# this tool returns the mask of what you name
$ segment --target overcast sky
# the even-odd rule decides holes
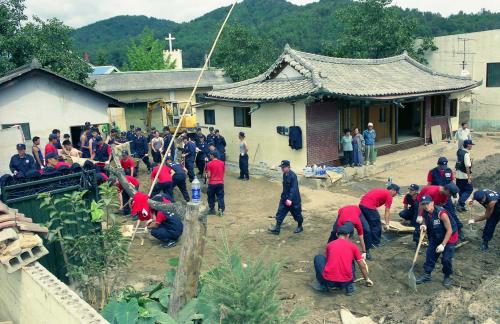
[[[72,27],[80,27],[96,21],[119,15],[143,15],[167,19],[179,22],[188,21],[198,17],[214,9],[231,4],[232,0],[113,0],[64,0],[60,1],[48,0],[26,0],[27,12],[29,16],[33,14],[45,19],[55,17],[60,19]],[[404,7],[415,8],[426,11],[439,12],[446,17],[461,10],[467,12],[477,12],[483,8],[493,11],[500,12],[500,0],[394,0],[394,4]],[[293,3],[300,5],[318,1],[316,0],[288,0]]]

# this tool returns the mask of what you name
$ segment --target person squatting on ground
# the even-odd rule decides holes
[[[350,205],[342,207],[338,210],[338,216],[333,226],[332,231],[328,240],[328,244],[329,243],[337,238],[338,228],[342,226],[348,222],[352,223],[356,230],[359,238],[360,242],[362,248],[363,258],[367,260],[372,260],[372,256],[369,252],[369,248],[371,247],[371,235],[370,228],[359,207],[354,205]]]
[[[314,265],[317,281],[313,287],[316,290],[325,292],[332,288],[337,288],[344,289],[347,295],[352,295],[355,290],[355,261],[359,266],[368,287],[373,286],[373,282],[369,279],[367,266],[358,248],[349,238],[353,234],[354,227],[352,223],[348,222],[338,228],[337,233],[338,239],[334,240],[327,244],[326,251],[326,255],[316,255],[314,258]]]
[[[173,183],[172,192],[176,185],[179,189],[185,201],[188,202],[190,201],[190,197],[187,190],[186,183],[186,172],[184,168],[181,164],[172,162],[172,156],[168,155],[166,159],[166,162],[170,167],[173,171],[172,179]]]
[[[152,193],[153,196],[163,192],[166,196],[171,202],[175,202],[173,196],[173,180],[172,176],[173,170],[167,165],[163,165],[160,171],[160,165],[156,165],[153,169],[151,175],[152,182],[158,174],[158,178],[153,188]]]
[[[418,204],[416,200],[419,192],[419,186],[415,184],[411,184],[408,189],[410,191],[403,197],[403,210],[398,215],[406,221],[411,223],[411,225],[416,226],[416,219],[418,211]]]
[[[391,184],[385,189],[377,188],[370,191],[363,196],[360,201],[359,206],[370,228],[371,234],[371,245],[374,247],[380,247],[384,245],[381,241],[382,229],[381,217],[377,209],[383,205],[385,205],[385,211],[384,215],[385,225],[387,229],[390,221],[390,209],[393,201],[393,197],[399,193],[400,187],[395,184]]]
[[[458,240],[458,230],[457,225],[453,219],[444,208],[435,205],[431,196],[426,195],[421,197],[420,204],[423,208],[423,216],[425,224],[420,225],[420,229],[427,233],[429,244],[426,251],[426,260],[423,267],[425,272],[416,281],[417,284],[422,284],[431,280],[431,274],[440,255],[441,257],[442,269],[444,276],[443,285],[448,288],[452,283],[451,276],[453,272],[452,262],[455,249],[455,245]]]
[[[184,163],[187,170],[188,177],[190,182],[194,181],[195,176],[194,167],[196,155],[196,145],[192,141],[191,142],[187,136],[183,136],[182,140],[184,145],[182,153],[182,157],[184,158]]]
[[[419,203],[416,221],[417,225],[415,229],[414,236],[414,241],[418,243],[419,235],[419,224],[422,224],[423,220],[422,216],[423,214],[423,206],[420,206],[420,202],[423,196],[430,196],[432,199],[435,205],[442,207],[446,210],[448,214],[454,221],[457,226],[458,230],[458,234],[461,241],[465,241],[465,237],[462,230],[463,225],[462,223],[456,214],[455,209],[453,205],[451,197],[456,197],[459,190],[457,186],[453,183],[450,183],[444,186],[427,186],[423,188],[420,192],[417,197],[417,202]]]
[[[282,223],[289,211],[297,223],[297,227],[294,231],[295,234],[299,233],[303,231],[303,219],[301,205],[301,198],[296,174],[290,169],[290,162],[287,160],[283,160],[280,165],[283,173],[283,189],[279,203],[278,210],[276,214],[276,224],[267,230],[273,234],[279,235]]]
[[[210,161],[207,166],[208,182],[207,197],[209,208],[209,214],[215,214],[215,200],[217,197],[218,209],[218,213],[222,216],[225,210],[224,193],[224,176],[225,166],[224,162],[218,159],[217,152],[212,151],[209,154]]]
[[[374,164],[375,160],[375,147],[376,135],[376,131],[374,130],[373,123],[369,122],[371,123],[368,123],[367,127],[368,128],[363,131],[363,136],[365,143],[365,164],[368,165],[368,163],[372,165]]]
[[[248,162],[249,164],[248,149],[248,145],[245,139],[245,137],[246,137],[244,132],[240,132],[239,135],[240,144],[239,145],[239,163],[240,175],[239,179],[242,180],[249,180],[249,169]]]
[[[165,213],[160,211],[150,210],[153,214],[153,218],[148,221],[147,226],[150,231],[151,235],[162,242],[161,246],[165,248],[170,248],[176,245],[177,242],[183,232],[183,223],[179,217],[172,213]],[[153,197],[152,199],[156,201],[163,202],[169,204],[170,202],[165,195],[160,194]]]
[[[463,143],[463,147],[457,151],[456,174],[456,184],[460,191],[458,200],[457,211],[462,212],[466,212],[465,204],[468,199],[473,191],[472,177],[471,175],[472,163],[472,159],[470,154],[473,144],[471,140],[465,140]]]
[[[469,208],[470,208],[474,200],[479,203],[486,209],[484,215],[469,220],[468,223],[471,224],[482,221],[487,220],[483,231],[482,238],[481,251],[485,251],[489,249],[489,242],[493,237],[494,232],[497,225],[500,220],[500,195],[495,191],[487,189],[482,189],[484,190],[479,190],[474,193],[473,198],[469,203],[470,204]]]
[[[429,171],[427,177],[427,185],[438,185],[443,186],[454,181],[454,175],[452,170],[448,166],[448,159],[445,157],[440,157],[437,162],[437,166]]]

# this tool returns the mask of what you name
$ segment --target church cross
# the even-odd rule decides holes
[[[169,44],[169,51],[172,52],[173,50],[173,48],[172,41],[176,39],[177,38],[175,38],[170,34],[172,33],[169,33],[167,38],[164,39],[168,40]]]

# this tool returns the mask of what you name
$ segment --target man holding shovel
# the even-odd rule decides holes
[[[476,222],[486,220],[486,224],[484,228],[482,238],[481,251],[485,251],[489,249],[488,244],[492,238],[497,225],[500,220],[500,195],[496,192],[492,190],[486,189],[482,189],[484,190],[479,190],[474,193],[473,198],[469,203],[470,208],[474,200],[478,202],[486,209],[484,215],[477,218],[471,218],[468,222],[471,226]]]
[[[422,231],[426,232],[429,240],[429,244],[426,251],[426,260],[424,264],[424,274],[416,280],[416,284],[422,284],[431,280],[431,274],[440,255],[441,255],[442,269],[444,276],[443,285],[448,288],[452,283],[450,276],[453,274],[452,261],[455,249],[455,245],[458,239],[458,230],[457,225],[453,218],[449,216],[448,211],[439,206],[435,206],[434,202],[431,196],[426,195],[421,197],[420,204],[424,210],[423,214],[424,222],[420,227]]]

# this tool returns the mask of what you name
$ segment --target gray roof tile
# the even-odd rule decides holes
[[[341,96],[379,99],[411,97],[425,94],[455,92],[473,88],[482,84],[468,78],[437,73],[409,57],[406,53],[398,56],[380,59],[359,59],[337,58],[296,51],[287,46],[283,53],[268,71],[252,79],[240,82],[216,87],[206,95],[207,99],[244,100],[259,100],[264,101],[306,96],[315,93],[328,93]],[[281,80],[277,82],[273,78],[285,65],[290,65],[303,76],[302,81],[292,80],[293,84],[283,85]],[[304,88],[307,79],[310,83]]]

